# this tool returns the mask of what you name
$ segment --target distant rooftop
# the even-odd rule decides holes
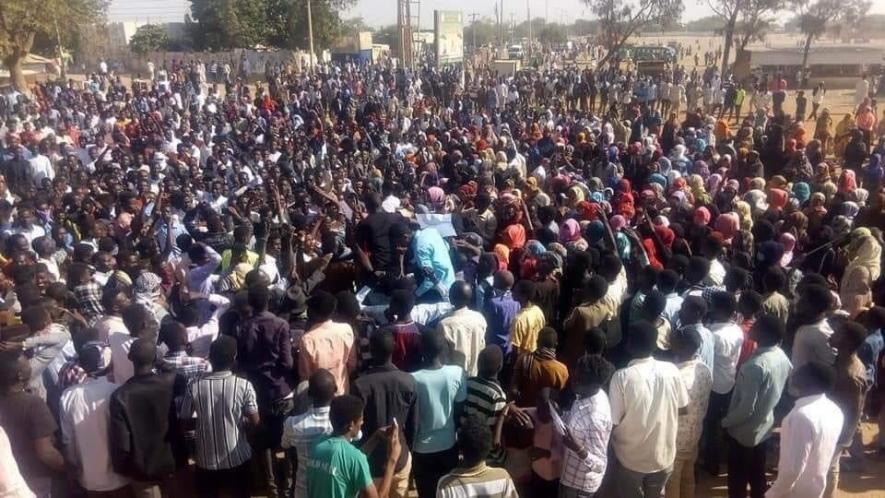
[[[111,0],[108,8],[107,17],[108,22],[170,23],[175,22],[184,22],[186,14],[190,11],[190,0]]]

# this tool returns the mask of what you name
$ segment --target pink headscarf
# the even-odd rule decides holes
[[[445,193],[442,188],[434,186],[427,189],[428,198],[433,205],[437,206],[441,205],[444,201],[445,197]]]
[[[712,217],[710,211],[705,207],[700,207],[695,210],[693,219],[695,223],[702,226],[707,226],[710,222]]]
[[[787,232],[780,234],[779,241],[785,250],[780,261],[780,265],[785,268],[789,266],[793,258],[796,244],[796,238],[792,233]]]
[[[738,214],[734,212],[728,212],[720,214],[716,219],[715,224],[716,230],[722,234],[724,240],[728,242],[737,234],[740,228],[740,218]]]
[[[565,220],[560,228],[560,242],[563,244],[574,242],[581,238],[581,232],[579,223],[575,220],[570,218],[570,219]]]

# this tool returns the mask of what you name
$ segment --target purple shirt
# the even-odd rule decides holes
[[[289,324],[268,311],[264,311],[244,323],[238,333],[238,358],[239,370],[245,373],[254,386],[260,406],[270,406],[269,403],[282,399],[291,393],[295,382],[295,373]]]
[[[495,290],[495,294],[491,298],[486,301],[483,312],[487,323],[486,340],[486,344],[495,344],[501,347],[505,354],[509,354],[511,350],[510,331],[510,326],[521,308],[520,304],[512,298],[510,291],[502,292]]]

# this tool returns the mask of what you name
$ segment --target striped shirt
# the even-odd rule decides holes
[[[332,432],[332,426],[329,418],[330,408],[326,407],[312,407],[308,412],[301,415],[289,417],[284,421],[281,445],[284,449],[295,448],[297,460],[297,472],[294,487],[294,498],[307,498],[307,484],[306,475],[310,448],[321,439]]]
[[[199,468],[211,470],[228,469],[242,465],[251,458],[251,448],[240,426],[241,421],[245,415],[257,413],[256,395],[253,386],[248,380],[235,376],[229,370],[206,375],[190,384],[181,406],[180,417],[186,419],[196,413],[196,463]]]
[[[502,468],[488,467],[484,462],[472,468],[467,469],[459,467],[441,478],[437,486],[436,498],[519,498],[515,486],[507,471]]]
[[[484,421],[488,426],[495,426],[498,417],[506,406],[506,396],[503,390],[496,381],[477,377],[473,377],[467,380],[467,398],[464,409],[464,412],[467,417],[476,417]]]

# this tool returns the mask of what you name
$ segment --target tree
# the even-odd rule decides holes
[[[163,50],[167,49],[170,40],[168,34],[164,28],[158,25],[151,24],[147,24],[138,27],[129,41],[130,50],[134,53],[143,55],[149,52]]]
[[[748,0],[705,0],[706,3],[713,12],[718,17],[724,22],[723,29],[724,39],[723,56],[721,68],[723,74],[729,65],[731,52],[734,42],[734,36],[739,16],[745,4]]]
[[[737,24],[735,33],[738,38],[738,52],[744,51],[749,43],[763,40],[766,33],[771,29],[774,24],[774,22],[770,15],[782,9],[786,6],[784,0],[747,0],[740,14],[740,18]]]
[[[860,21],[872,4],[866,0],[795,0],[794,5],[798,12],[798,19],[799,29],[805,37],[803,52],[802,67],[803,72],[807,72],[809,52],[813,41],[819,38],[825,34],[829,25],[839,20],[844,20],[850,23]]]
[[[213,50],[233,48],[246,48],[261,44],[271,38],[271,31],[268,23],[270,19],[269,12],[273,11],[264,0],[191,0],[191,18],[196,22],[191,25],[194,41],[198,48]]]
[[[104,19],[106,5],[103,0],[41,0],[37,3],[33,0],[1,0],[0,5],[0,61],[9,70],[13,84],[19,91],[27,92],[27,85],[21,65],[23,61],[32,50],[36,36],[40,33],[54,35],[60,23],[66,30],[75,29],[79,26]]]
[[[680,19],[684,6],[682,0],[583,0],[593,14],[599,18],[600,40],[607,52],[598,65],[602,66],[621,49],[629,38],[636,33],[655,25],[667,26]]]

